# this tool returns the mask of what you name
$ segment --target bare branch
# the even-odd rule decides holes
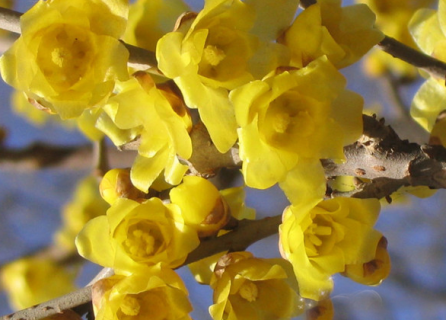
[[[41,143],[36,143],[24,149],[9,149],[3,146],[0,146],[0,164],[2,168],[25,170],[30,169],[39,169],[49,167],[55,167],[61,164],[66,160],[79,155],[83,157],[88,154],[91,154],[91,146],[73,147],[64,147],[52,146]]]
[[[34,306],[26,309],[21,310],[6,316],[1,317],[1,320],[35,320],[40,319],[61,313],[64,310],[71,309],[78,306],[91,302],[91,285],[62,296],[57,298]]]
[[[94,173],[96,177],[103,177],[105,174],[110,168],[108,159],[107,154],[107,150],[106,143],[104,138],[94,142],[94,150],[93,148],[94,156],[93,154],[95,168],[94,169]]]
[[[423,53],[404,44],[391,37],[385,36],[385,38],[377,45],[380,49],[396,58],[404,61],[427,72],[432,75],[438,77],[442,79],[446,79],[446,63],[443,62]]]
[[[241,220],[236,228],[232,231],[222,236],[202,241],[199,246],[199,247],[189,254],[184,264],[186,265],[217,253],[225,251],[241,251],[245,250],[252,244],[271,235],[278,233],[278,228],[281,223],[282,215],[276,215],[278,216],[269,217],[258,220]]]
[[[6,8],[0,7],[0,28],[14,33],[19,33],[21,32],[20,27],[20,16],[23,14]]]
[[[94,157],[91,145],[84,145],[72,147],[63,147],[50,145],[42,143],[36,143],[21,149],[13,149],[0,145],[0,169],[7,170],[13,170],[22,171],[35,170],[45,168],[56,168],[68,170],[85,170],[91,167]],[[120,152],[114,147],[107,147],[106,151],[108,160],[110,158],[110,167],[129,167],[134,159],[136,152]]]
[[[349,196],[365,198],[380,198],[388,196],[399,188],[405,186],[425,186],[435,189],[446,189],[446,148],[436,145],[420,145],[400,139],[390,126],[385,126],[383,121],[379,121],[372,117],[364,116],[364,133],[361,139],[354,144],[343,148],[347,159],[345,163],[338,164],[331,160],[321,160],[327,177],[340,176],[353,176],[363,178],[372,179],[371,183],[365,185],[359,192],[351,194]]]

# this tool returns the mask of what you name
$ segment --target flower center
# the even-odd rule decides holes
[[[290,148],[294,150],[297,142],[312,135],[316,128],[315,122],[311,113],[305,101],[303,101],[299,94],[292,92],[286,92],[271,102],[264,116],[259,119],[259,128],[268,143],[274,146],[282,148]]]
[[[332,228],[329,226],[318,225],[317,222],[313,222],[304,232],[305,240],[305,245],[308,256],[317,256],[319,253],[319,248],[323,245],[324,241],[323,242],[323,237],[330,236],[332,233]]]
[[[275,119],[273,121],[273,127],[276,132],[281,133],[285,133],[292,120],[291,116],[287,113],[278,113],[275,115]]]
[[[139,223],[129,228],[126,239],[123,244],[125,248],[130,255],[137,260],[140,260],[149,257],[155,253],[163,242],[163,238],[159,230],[155,228],[149,224],[145,223]]]
[[[242,285],[239,290],[239,295],[246,300],[250,302],[252,302],[256,300],[258,296],[258,289],[256,285],[253,282],[249,281],[245,281]]]
[[[69,26],[63,25],[56,25],[49,30],[43,37],[37,53],[37,58],[38,64],[42,72],[52,86],[57,90],[67,90],[84,77],[92,60],[93,49],[91,41],[88,34],[83,29]]]
[[[127,295],[126,295],[123,300],[122,304],[120,306],[121,311],[126,315],[130,316],[134,316],[139,314],[140,310],[140,305],[137,299],[131,296]]]
[[[207,45],[204,50],[203,54],[203,58],[204,58],[206,62],[213,66],[218,66],[221,61],[225,59],[226,56],[223,50],[220,49],[216,46],[211,45]]]

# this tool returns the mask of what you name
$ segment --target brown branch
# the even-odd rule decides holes
[[[6,170],[13,170],[22,171],[35,170],[45,168],[56,168],[68,170],[84,170],[89,168],[94,163],[100,164],[94,160],[94,153],[91,145],[83,145],[72,147],[62,147],[40,143],[36,143],[27,147],[18,149],[10,148],[0,145],[0,168]],[[106,151],[108,160],[110,158],[110,167],[129,167],[134,159],[135,152],[120,152],[114,147],[107,147]],[[97,158],[97,161],[104,161]]]
[[[102,178],[105,174],[110,168],[108,159],[107,154],[107,148],[106,143],[104,138],[103,138],[98,141],[94,141],[93,155],[95,167],[94,170],[94,175],[97,177]]]
[[[423,53],[404,44],[391,37],[385,36],[385,38],[377,45],[380,49],[396,58],[404,61],[416,67],[424,70],[430,74],[434,76],[438,77],[442,79],[446,79],[446,63],[443,62]]]
[[[24,170],[31,169],[38,169],[50,167],[56,167],[65,161],[76,156],[80,156],[83,157],[88,154],[91,154],[91,146],[71,147],[63,147],[53,146],[41,143],[34,143],[28,147],[21,149],[9,149],[4,146],[0,146],[0,166],[3,168]]]
[[[91,302],[91,285],[62,296],[57,298],[34,306],[26,309],[21,310],[11,314],[1,317],[1,320],[26,320],[24,319],[35,320],[40,319],[61,313],[64,310],[71,309]]]
[[[184,265],[186,265],[217,253],[225,251],[244,251],[252,244],[260,240],[277,233],[282,218],[281,214],[276,216],[269,217],[258,220],[241,220],[236,228],[230,232],[222,236],[202,241],[198,247],[188,255]]]
[[[0,28],[14,33],[20,33],[20,18],[22,14],[22,13],[11,10],[6,8],[0,7]]]

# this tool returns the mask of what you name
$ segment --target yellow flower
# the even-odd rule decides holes
[[[379,213],[380,207],[379,201],[375,199],[337,198],[320,202],[317,206],[313,207],[303,204],[291,206],[284,211],[282,224],[279,229],[280,233],[280,247],[282,256],[292,263],[299,286],[299,292],[302,297],[317,300],[327,298],[333,287],[331,276],[336,273],[344,272],[347,265],[365,263],[375,259],[376,248],[381,238],[381,234],[373,229]]]
[[[113,132],[109,130],[108,134],[114,143],[118,145],[127,142],[126,138],[133,139],[135,134],[140,135],[140,144],[138,150],[138,155],[131,169],[131,179],[133,184],[142,191],[147,192],[150,186],[164,169],[165,180],[172,185],[180,183],[188,167],[179,162],[178,156],[188,160],[192,153],[192,143],[188,132],[191,126],[190,115],[180,99],[168,91],[158,88],[148,74],[137,72],[136,77],[118,85],[119,93],[112,97],[103,108],[113,123],[111,124],[121,130],[131,130],[131,134],[122,136],[122,131]]]
[[[177,19],[181,14],[189,10],[188,6],[181,0],[138,0],[129,6],[129,17],[125,34],[123,40],[132,45],[144,48],[151,51],[155,51],[157,42],[163,35],[173,30]]]
[[[321,57],[300,70],[293,69],[266,78],[262,81],[254,81],[232,91],[230,97],[235,107],[237,121],[240,127],[238,131],[240,150],[240,156],[243,161],[242,171],[247,185],[254,188],[265,189],[285,179],[290,170],[299,166],[299,161],[305,162],[314,167],[315,162],[323,158],[344,159],[343,146],[356,140],[362,132],[362,99],[359,95],[344,89],[346,82],[344,77],[329,63],[325,57]]]
[[[75,276],[74,272],[69,272],[64,268],[51,260],[35,258],[23,258],[3,266],[1,272],[1,280],[4,288],[8,294],[8,297],[13,308],[17,310],[23,309],[55,298],[68,293],[76,289],[74,284]]]
[[[102,199],[98,191],[98,184],[96,178],[92,176],[88,176],[80,181],[77,186],[72,199],[69,203],[64,206],[62,214],[63,225],[61,227],[55,234],[55,240],[56,244],[70,251],[75,251],[75,238],[87,222],[96,217],[101,215],[105,215],[106,211],[109,207],[106,202]]]
[[[177,31],[166,34],[158,43],[156,52],[160,70],[168,77],[174,79],[184,96],[187,105],[192,108],[198,108],[202,120],[206,126],[214,143],[220,152],[225,152],[236,142],[236,126],[233,109],[227,98],[228,93],[227,89],[231,89],[252,79],[250,74],[247,70],[247,62],[252,55],[256,45],[255,38],[247,33],[253,24],[254,14],[247,5],[239,0],[222,0],[218,1],[206,1],[203,9],[194,20],[186,32]],[[191,22],[183,21],[183,25]]]
[[[173,270],[160,268],[158,265],[151,268],[145,274],[136,274],[125,277],[117,275],[99,281],[93,285],[92,300],[94,308],[95,318],[99,320],[143,320],[147,319],[154,320],[190,320],[188,313],[193,310],[188,298],[188,293],[180,277]]]
[[[211,286],[214,290],[213,298],[214,304],[208,309],[214,320],[232,319],[249,320],[289,319],[303,313],[304,301],[296,294],[297,286],[290,264],[283,259],[265,259],[255,258],[250,252],[235,252],[224,255],[217,263],[211,282]]]
[[[291,52],[291,65],[300,68],[307,65],[310,62],[324,55],[339,69],[345,67],[354,63],[367,53],[373,46],[383,39],[384,34],[374,27],[375,16],[371,10],[365,5],[357,5],[341,7],[341,0],[320,0],[316,4],[312,5],[299,14],[292,25],[284,34],[279,41],[288,46]]]
[[[179,208],[174,205],[165,205],[159,198],[152,198],[141,204],[132,200],[122,198],[115,201],[105,216],[98,217],[87,223],[76,239],[76,245],[79,253],[87,259],[102,266],[114,268],[115,272],[119,274],[127,274],[141,272],[145,272],[149,267],[159,263],[166,267],[174,268],[180,266],[185,260],[188,254],[199,245],[199,241],[195,231],[184,225]]]
[[[34,100],[50,112],[59,114],[62,119],[79,117],[85,109],[91,108],[104,102],[113,91],[115,79],[125,80],[128,76],[126,64],[129,53],[118,39],[124,33],[127,14],[127,0],[114,0],[92,1],[88,0],[68,1],[59,0],[45,1],[41,0],[20,18],[22,35],[0,59],[0,71],[5,81],[16,89],[24,92],[29,98]]]
[[[278,34],[278,29],[284,27],[291,19],[299,1],[264,1],[217,0],[206,1],[203,9],[197,16],[187,15],[178,21],[179,28],[160,39],[157,46],[157,56],[160,70],[168,77],[174,79],[183,94],[187,105],[191,108],[198,108],[201,119],[207,128],[217,149],[223,153],[230,149],[237,139],[233,105],[228,100],[228,91],[248,82],[254,78],[262,77],[271,70],[288,62],[284,47],[271,42]]]
[[[182,216],[186,225],[188,225],[195,229],[200,237],[206,237],[214,235],[227,224],[231,216],[230,208],[216,187],[206,179],[195,176],[184,176],[182,184],[170,190],[170,198],[172,203],[180,207]]]

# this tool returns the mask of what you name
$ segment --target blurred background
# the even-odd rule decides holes
[[[377,227],[388,239],[388,247],[392,261],[392,270],[390,276],[380,286],[374,287],[363,286],[341,276],[335,276],[335,289],[332,296],[335,307],[335,319],[396,319],[446,319],[446,242],[445,238],[446,222],[446,190],[440,190],[430,198],[421,199],[408,195],[394,198],[394,203],[388,206],[384,203]],[[68,169],[52,168],[33,170],[0,162],[0,266],[52,244],[54,234],[61,222],[60,212],[64,204],[70,200],[77,182],[90,172],[91,168],[87,165]],[[413,124],[407,116],[411,100],[422,79],[400,89],[403,107],[395,107],[388,81],[368,78],[364,73],[363,66],[359,63],[342,71],[348,80],[348,88],[361,94],[365,100],[365,107],[386,119],[386,123],[392,125],[400,136],[414,142],[422,143],[427,141],[428,135]],[[76,146],[88,144],[88,140],[75,130],[67,130],[52,122],[38,129],[10,110],[10,99],[11,89],[2,82],[0,86],[0,125],[6,134],[3,144],[3,148],[25,148],[36,141],[57,146]],[[278,188],[265,191],[247,189],[247,205],[256,209],[259,218],[279,214],[288,203]],[[186,282],[194,308],[192,315],[195,320],[210,319],[207,309],[212,303],[212,293],[209,288],[195,283],[187,268],[182,268],[178,271]],[[277,235],[254,244],[249,250],[261,257],[278,257]],[[87,263],[76,282],[80,286],[86,285],[101,268]],[[0,293],[0,315],[11,313],[5,293]],[[23,12],[35,1],[17,0],[17,10]],[[203,4],[198,0],[191,3],[195,10]],[[347,5],[352,1],[343,1]]]

